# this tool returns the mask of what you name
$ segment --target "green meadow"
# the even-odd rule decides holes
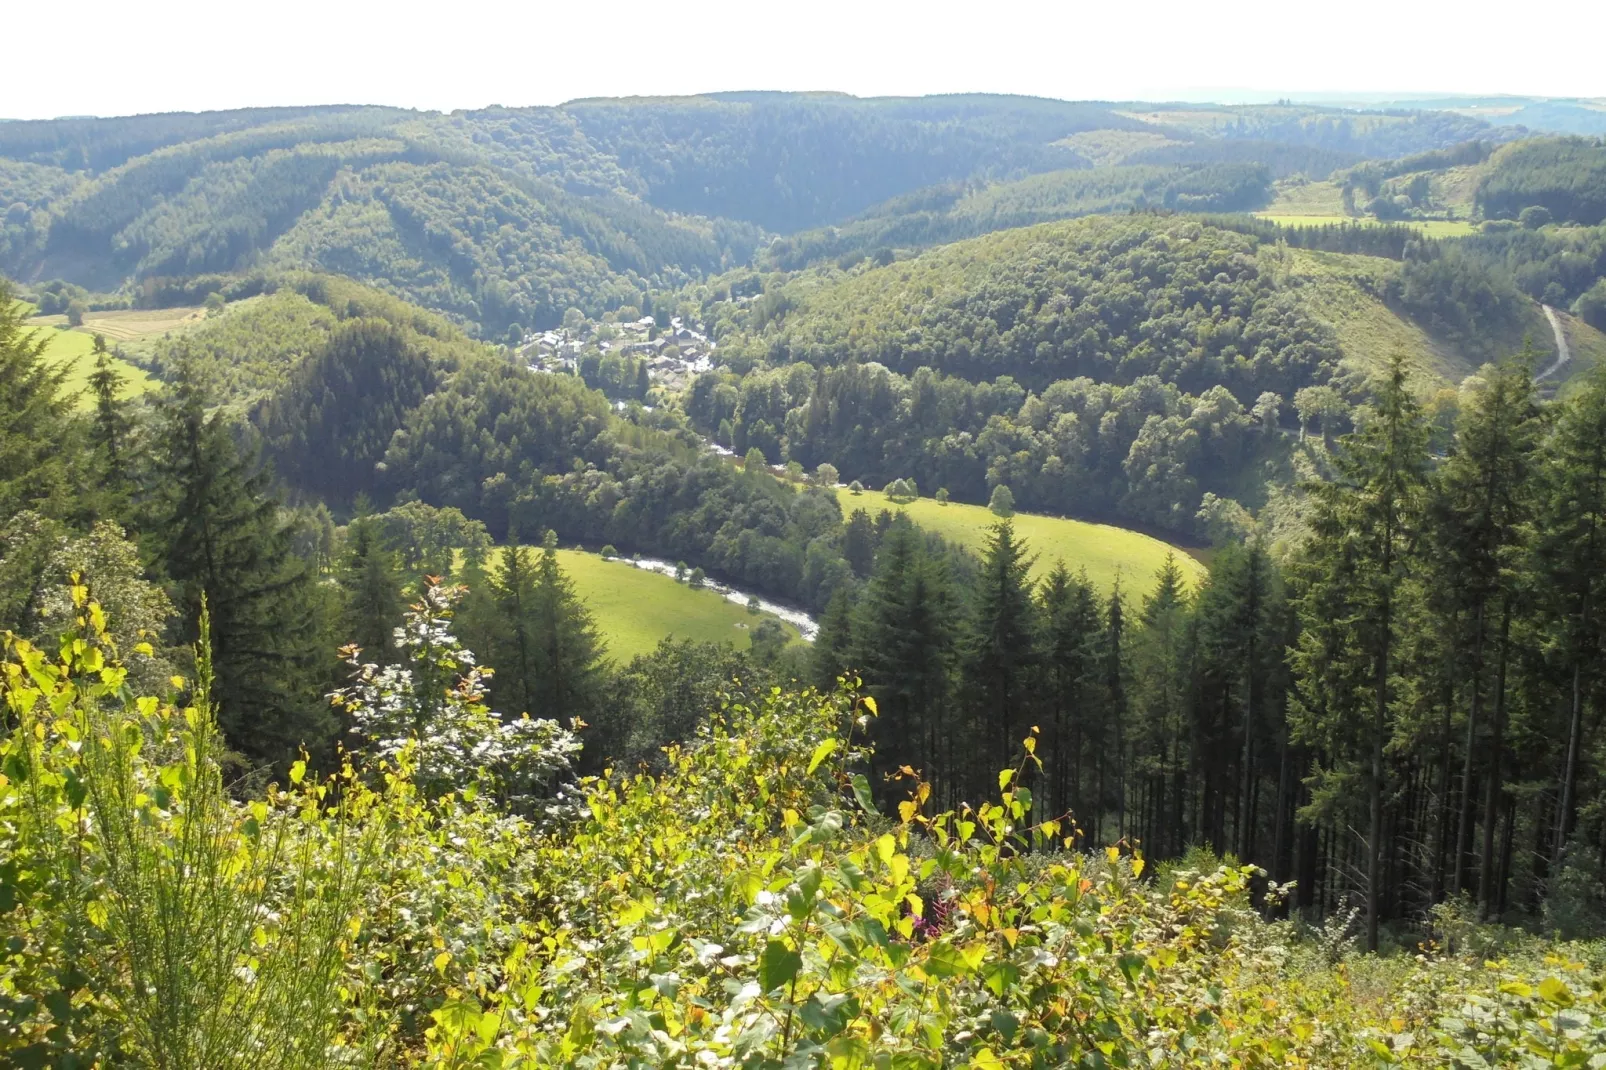
[[[668,576],[637,568],[622,560],[607,560],[597,554],[578,550],[559,549],[559,563],[596,620],[599,631],[606,638],[609,657],[621,666],[640,654],[650,653],[664,637],[730,643],[744,650],[749,644],[750,630],[764,618],[708,589],[695,589]],[[797,629],[783,623],[791,640],[799,640]]]
[[[1282,226],[1293,227],[1316,227],[1341,224],[1364,225],[1382,225],[1375,218],[1309,214],[1287,214],[1275,212],[1254,213],[1257,218]],[[1405,220],[1400,223],[1418,230],[1429,238],[1450,238],[1466,236],[1476,232],[1477,228],[1473,223],[1461,220]]]
[[[1179,567],[1195,586],[1205,576],[1206,567],[1185,551],[1145,534],[1111,525],[1019,512],[1012,518],[1017,536],[1026,542],[1029,553],[1035,556],[1032,578],[1043,579],[1061,559],[1073,571],[1084,568],[1089,579],[1101,590],[1109,591],[1118,579],[1125,590],[1137,597],[1148,593],[1168,553],[1174,553]],[[904,510],[919,526],[976,551],[982,550],[998,518],[987,507],[949,502],[945,505],[925,496],[906,503],[894,502],[882,492],[866,490],[859,495],[840,491],[840,500],[845,514],[862,507],[873,516],[883,509]]]
[[[68,374],[65,382],[68,392],[80,393],[79,406],[85,408],[89,407],[88,392],[89,377],[94,370],[93,347],[93,334],[79,329],[65,329],[52,323],[30,322],[33,328],[47,339],[46,355],[48,359],[68,365]],[[152,378],[142,369],[126,361],[113,358],[113,363],[125,377],[124,397],[133,397],[144,393],[154,385]],[[64,325],[66,317],[59,317]]]

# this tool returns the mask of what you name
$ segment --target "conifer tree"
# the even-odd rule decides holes
[[[878,535],[875,526],[867,511],[861,508],[853,511],[844,527],[842,537],[842,555],[858,579],[868,579],[873,568]]]
[[[1533,565],[1543,593],[1542,612],[1555,647],[1566,692],[1566,728],[1551,863],[1559,868],[1582,800],[1588,797],[1579,787],[1585,744],[1585,707],[1601,679],[1601,652],[1606,633],[1606,614],[1601,604],[1606,594],[1606,370],[1597,368],[1561,415],[1550,452],[1552,458],[1538,525]]]
[[[1117,812],[1118,837],[1125,836],[1126,773],[1129,755],[1127,737],[1128,698],[1127,631],[1125,604],[1118,575],[1105,607],[1100,662],[1100,708],[1095,773],[1098,780],[1094,821],[1095,838],[1102,839],[1103,817],[1113,787]],[[1115,767],[1112,771],[1108,764],[1113,755]]]
[[[347,593],[343,623],[346,641],[361,647],[367,662],[383,665],[397,660],[394,638],[395,630],[402,624],[403,608],[402,586],[396,567],[394,554],[383,545],[373,523],[365,518],[359,518],[350,525],[350,546],[341,579]]]
[[[533,596],[535,632],[534,675],[527,688],[533,699],[531,715],[563,722],[589,716],[595,708],[601,691],[605,646],[590,612],[576,593],[572,581],[563,572],[557,558],[557,534],[549,529],[544,536],[542,554],[536,563]]]
[[[1377,949],[1383,890],[1384,811],[1389,786],[1385,757],[1395,714],[1394,659],[1404,613],[1400,602],[1413,561],[1412,548],[1421,520],[1428,428],[1407,387],[1403,360],[1397,357],[1376,389],[1375,411],[1361,429],[1341,440],[1335,482],[1309,484],[1312,539],[1299,575],[1299,614],[1303,632],[1291,658],[1300,679],[1292,710],[1302,739],[1325,750],[1328,763],[1317,771],[1317,812],[1341,815],[1358,787],[1367,801],[1361,844],[1365,887],[1366,947]]]
[[[823,688],[833,687],[838,676],[854,667],[851,663],[855,647],[853,629],[853,596],[849,591],[850,583],[844,583],[834,591],[821,619],[811,656],[813,673],[816,684]]]
[[[1208,749],[1200,755],[1201,773],[1211,814],[1199,833],[1211,841],[1230,845],[1242,858],[1255,855],[1255,790],[1262,755],[1272,741],[1276,691],[1280,690],[1284,640],[1279,586],[1264,548],[1256,541],[1244,546],[1225,546],[1212,564],[1210,580],[1198,603],[1198,678],[1200,683],[1197,736]],[[1229,806],[1233,815],[1232,836],[1228,837],[1226,815]]]
[[[888,527],[853,631],[856,649],[855,661],[864,668],[868,685],[881,709],[874,729],[882,743],[876,755],[884,770],[907,763],[942,774],[938,781],[952,792],[966,741],[959,738],[950,703],[955,639],[955,599],[944,562],[928,554],[916,528],[901,514]]]
[[[147,537],[158,569],[168,578],[187,642],[193,642],[203,600],[209,610],[220,724],[230,745],[254,762],[273,764],[289,759],[300,745],[316,751],[328,740],[332,721],[318,688],[326,676],[306,565],[291,551],[291,532],[255,458],[242,452],[221,413],[207,414],[205,393],[186,362],[160,405],[153,462],[147,493]]]
[[[1082,818],[1081,768],[1085,724],[1089,711],[1089,696],[1097,689],[1096,662],[1100,628],[1098,599],[1085,574],[1072,575],[1061,560],[1049,574],[1041,590],[1043,697],[1045,720],[1050,724],[1049,756],[1050,812],[1070,811]]]
[[[1132,645],[1134,692],[1133,699],[1139,771],[1146,775],[1141,785],[1142,835],[1146,852],[1178,853],[1184,845],[1183,816],[1189,754],[1184,729],[1184,714],[1190,683],[1189,600],[1182,573],[1173,553],[1168,552],[1156,579],[1155,590],[1144,599],[1140,616],[1141,628]]]
[[[0,415],[0,517],[11,517],[27,507],[57,517],[72,510],[75,485],[71,415],[74,398],[63,390],[66,369],[45,359],[46,334],[24,326],[25,312],[9,285],[0,278]]]
[[[102,335],[96,333],[94,340],[95,367],[88,380],[95,403],[95,411],[89,439],[100,453],[108,485],[113,492],[124,485],[127,477],[125,451],[131,422],[121,395],[126,379],[114,366]]]
[[[1521,594],[1520,560],[1534,509],[1532,483],[1541,423],[1529,370],[1530,353],[1519,360],[1493,369],[1485,377],[1485,386],[1460,416],[1454,449],[1439,473],[1432,511],[1439,575],[1459,597],[1452,605],[1468,633],[1456,637],[1466,654],[1458,669],[1467,690],[1467,749],[1464,756],[1454,889],[1459,892],[1471,833],[1472,773],[1477,735],[1483,728],[1485,700],[1492,700],[1484,774],[1485,795],[1483,841],[1479,864],[1479,902],[1486,914],[1492,910],[1495,887],[1495,825],[1502,788],[1503,741],[1508,711],[1508,668],[1511,658],[1511,633]]]
[[[1031,722],[1030,698],[1035,695],[1039,663],[1037,647],[1038,623],[1029,575],[1031,564],[1024,545],[1016,540],[1012,523],[1006,520],[993,525],[985,549],[979,584],[974,592],[971,615],[963,641],[961,675],[970,714],[997,769],[1013,765],[1014,749],[1021,744],[1020,731]]]
[[[493,680],[495,699],[505,712],[515,715],[533,712],[536,704],[535,681],[537,661],[536,572],[531,549],[515,542],[502,551],[500,566],[489,578],[491,598],[496,610],[495,629],[487,649],[488,660],[496,669]]]

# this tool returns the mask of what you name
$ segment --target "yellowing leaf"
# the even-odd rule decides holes
[[[999,772],[998,777],[998,781],[999,789],[1002,790],[1006,788],[1013,778],[1014,774],[1014,769],[1004,769]]]
[[[1134,877],[1140,877],[1145,867],[1145,860],[1141,857],[1134,857],[1132,861],[1132,868]]]
[[[825,759],[835,752],[838,746],[838,740],[834,737],[829,737],[821,742],[815,749],[807,769],[807,774],[812,774]]]
[[[878,707],[873,697],[867,695],[862,697],[861,701],[865,708],[873,715],[878,716]]]

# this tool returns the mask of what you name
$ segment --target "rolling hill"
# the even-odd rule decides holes
[[[930,187],[991,185],[1054,172],[1077,172],[1107,161],[1166,169],[1155,202],[1188,206],[1190,175],[1211,166],[1328,169],[1355,157],[1431,149],[1483,133],[1482,123],[1456,116],[1373,116],[1316,109],[1145,112],[1111,105],[997,96],[862,99],[833,94],[721,94],[690,98],[575,101],[557,108],[492,109],[443,115],[374,107],[261,109],[184,115],[5,123],[0,138],[0,271],[32,283],[60,277],[96,291],[133,293],[133,283],[214,272],[296,268],[344,274],[442,311],[494,338],[513,325],[550,327],[572,306],[590,312],[645,303],[648,293],[748,261],[763,235],[840,224],[882,202]],[[1062,174],[1039,188],[992,194],[924,241],[1124,203],[1122,191],[1150,180],[1128,174],[1095,178],[1090,187]]]

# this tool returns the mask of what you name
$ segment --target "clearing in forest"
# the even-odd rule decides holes
[[[1111,525],[1037,514],[1017,513],[1012,518],[1015,532],[1035,558],[1031,578],[1041,581],[1061,559],[1072,572],[1084,568],[1090,581],[1101,591],[1109,591],[1119,577],[1123,590],[1137,599],[1149,593],[1168,552],[1174,553],[1179,567],[1194,587],[1202,581],[1207,569],[1187,551],[1140,532]],[[862,507],[873,517],[884,509],[904,511],[921,527],[979,553],[983,551],[992,528],[1000,519],[986,507],[952,502],[944,505],[927,496],[900,504],[879,491],[866,490],[860,495],[839,491],[839,499],[845,516]]]
[[[565,574],[573,581],[575,591],[592,614],[601,635],[606,640],[608,656],[621,666],[640,654],[650,653],[664,637],[728,643],[746,650],[751,632],[766,616],[753,613],[710,589],[695,589],[668,576],[634,567],[626,560],[608,560],[595,553],[560,548],[557,559]],[[799,640],[796,628],[783,624],[791,641]]]

